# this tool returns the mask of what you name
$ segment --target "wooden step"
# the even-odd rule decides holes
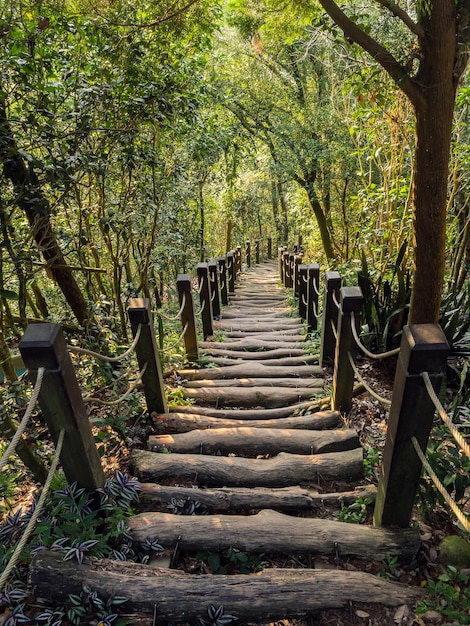
[[[207,356],[224,357],[247,360],[264,360],[298,356],[309,356],[308,350],[301,348],[274,348],[256,352],[252,352],[238,349],[227,345],[226,349],[212,348],[204,348],[203,354]],[[318,362],[318,356],[315,356],[315,361]]]
[[[285,366],[289,368],[293,366],[300,366],[317,363],[318,361],[318,357],[314,355],[307,355],[296,357],[286,357],[273,359],[265,358],[263,353],[259,353],[258,360],[254,360],[238,358],[218,357],[210,357],[210,361],[215,364],[221,366],[229,366],[233,364],[246,365],[253,363],[257,363],[270,368],[281,366]],[[271,375],[275,372],[272,370]]]
[[[267,387],[296,388],[311,388],[315,389],[322,388],[325,381],[321,378],[234,378],[232,379],[224,379],[183,381],[182,386],[186,388],[217,387]]]
[[[284,418],[298,415],[299,412],[307,412],[314,413],[320,410],[315,401],[308,401],[285,407],[274,409],[218,409],[211,407],[203,407],[195,405],[187,406],[175,406],[171,409],[178,413],[188,413],[220,418],[227,419],[260,420]]]
[[[232,419],[187,413],[180,413],[152,414],[152,419],[157,433],[180,433],[203,429],[242,427],[249,426],[259,428],[279,428],[320,430],[338,427],[342,422],[339,412],[324,411],[305,415],[295,415],[290,417],[273,419]],[[238,411],[237,415],[244,412]]]
[[[276,489],[260,488],[201,488],[157,485],[153,483],[141,483],[141,497],[146,511],[160,511],[167,512],[172,504],[177,503],[187,507],[198,504],[203,511],[211,513],[244,512],[256,509],[272,509],[283,512],[316,511],[324,511],[325,507],[336,507],[347,506],[354,503],[360,498],[364,500],[375,500],[377,490],[374,485],[357,486],[353,491],[326,493],[320,493],[316,490],[295,486]]]
[[[285,341],[279,340],[265,340],[253,339],[248,337],[243,339],[229,338],[222,342],[212,341],[203,341],[199,342],[199,347],[203,349],[207,348],[214,349],[231,349],[251,351],[261,351],[279,348],[284,348],[288,349],[293,348],[298,348],[305,345],[304,339],[296,341],[289,340]]]
[[[307,617],[319,610],[353,606],[353,602],[372,603],[392,607],[413,603],[426,594],[422,589],[393,582],[363,572],[334,570],[290,569],[267,569],[255,574],[231,575],[194,574],[133,563],[100,559],[86,560],[81,566],[73,561],[63,561],[63,555],[43,549],[35,554],[30,572],[30,582],[33,595],[47,600],[49,605],[58,606],[69,602],[69,594],[80,595],[85,585],[99,591],[100,598],[104,601],[112,600],[118,594],[128,598],[122,610],[129,614],[148,614],[150,619],[157,614],[159,620],[176,623],[197,621],[207,617],[209,607],[223,607],[237,618],[236,623],[264,623],[282,620],[286,617]]]
[[[282,452],[294,454],[315,454],[331,452],[339,452],[359,447],[358,435],[354,429],[325,430],[321,431],[288,429],[259,429],[251,427],[231,427],[214,429],[198,430],[180,434],[150,435],[148,442],[148,449],[154,452],[166,451],[179,453],[210,454],[219,453],[226,456],[231,453],[251,457],[259,455],[276,455]]]
[[[254,515],[205,515],[187,516],[156,512],[144,512],[128,519],[128,527],[133,541],[139,544],[156,538],[166,550],[173,549],[178,542],[179,549],[194,552],[202,550],[219,552],[232,547],[251,554],[279,555],[302,554],[334,556],[338,555],[342,558],[371,559],[382,561],[390,555],[396,556],[401,563],[409,563],[415,558],[420,547],[419,531],[411,528],[394,530],[322,519],[291,516],[271,510],[263,510]]]
[[[289,378],[315,376],[323,375],[323,369],[317,365],[307,365],[278,367],[273,371],[272,364],[261,362],[254,362],[239,364],[231,362],[227,366],[214,368],[194,369],[181,369],[177,370],[177,374],[184,379],[191,380],[216,379],[246,377],[259,377],[263,378],[276,376]]]
[[[321,390],[301,387],[293,389],[287,388],[278,388],[268,386],[264,387],[214,387],[192,388],[183,388],[184,397],[206,405],[245,407],[252,407],[259,406],[267,408],[272,408],[283,407],[297,403],[302,400],[311,398]]]
[[[281,453],[274,458],[264,459],[248,459],[237,457],[210,456],[194,454],[161,454],[140,450],[133,450],[130,457],[130,465],[132,473],[142,482],[158,482],[164,480],[187,480],[199,485],[217,486],[272,487],[282,487],[308,483],[313,484],[321,480],[355,480],[363,477],[363,452],[360,447],[351,450],[314,455],[300,455]]]

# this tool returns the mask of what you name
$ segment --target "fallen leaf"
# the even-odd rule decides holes
[[[361,618],[366,618],[370,617],[370,614],[364,611],[360,610],[356,610],[356,615]]]
[[[401,605],[397,610],[393,618],[394,622],[398,624],[401,624],[406,617],[408,616],[409,612],[407,605]]]

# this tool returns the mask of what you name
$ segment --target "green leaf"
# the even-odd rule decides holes
[[[8,300],[11,300],[18,301],[19,297],[19,296],[15,291],[4,289],[0,289],[0,296]]]

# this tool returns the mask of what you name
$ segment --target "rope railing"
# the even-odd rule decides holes
[[[16,565],[25,546],[32,532],[41,512],[55,473],[57,469],[65,435],[65,429],[61,429],[59,435],[54,456],[44,485],[41,494],[34,510],[21,538],[16,547],[11,557],[0,578],[0,590],[3,589],[11,573]]]
[[[337,308],[340,309],[340,304],[338,300],[337,301],[336,292],[334,291],[332,291],[332,300]]]
[[[197,289],[197,293],[200,295],[203,289],[204,283],[205,280],[203,276],[202,276],[200,280],[200,281],[199,285]]]
[[[41,389],[45,371],[46,371],[44,367],[40,367],[37,372],[37,376],[31,397],[26,408],[25,413],[10,443],[4,453],[0,461],[0,470],[5,466],[9,458],[16,448],[26,428],[38,398]]]
[[[174,322],[180,319],[186,304],[186,294],[187,293],[183,292],[182,297],[182,302],[180,308],[178,312],[175,316],[171,317],[166,315],[159,310],[156,311],[156,314],[161,318],[169,322]]]
[[[358,369],[350,352],[348,352],[348,358],[355,375],[359,381],[370,394],[379,401],[387,406],[391,406],[391,400],[383,397],[373,390],[370,386],[365,380],[360,373]]]
[[[354,311],[351,311],[351,328],[354,339],[357,346],[365,355],[372,359],[380,360],[392,357],[398,355],[400,351],[400,347],[386,352],[376,354],[369,351],[362,343],[357,332],[355,322],[355,316]]]
[[[128,357],[134,350],[140,338],[142,327],[139,323],[136,334],[132,343],[128,349],[122,354],[116,357],[108,357],[99,353],[83,348],[78,347],[71,345],[67,346],[69,351],[78,354],[82,354],[94,357],[100,360],[111,363],[116,363],[121,361]]]
[[[170,353],[179,345],[181,341],[184,337],[189,327],[189,320],[185,325],[177,340],[170,346],[166,348],[162,349],[159,349],[159,352],[162,353],[166,354]]]
[[[92,403],[109,406],[114,406],[119,404],[127,398],[137,387],[141,381],[145,373],[148,364],[146,363],[142,368],[138,376],[135,381],[131,384],[129,388],[121,397],[111,401],[101,400],[103,399],[91,396],[86,396],[82,398],[84,402]]]
[[[313,289],[317,296],[321,296],[320,291],[318,287],[317,282],[315,279],[313,282]],[[334,295],[334,292],[333,293]]]
[[[440,402],[433,388],[428,372],[423,372],[422,375],[427,391],[440,417],[466,456],[470,459],[470,446],[456,427]]]
[[[331,324],[331,328],[335,339],[336,341],[338,339],[338,335],[337,330],[335,324],[333,320],[330,320]]]
[[[320,315],[317,306],[317,304],[314,300],[312,304],[313,308],[313,312],[314,316],[318,319],[320,318]],[[334,327],[334,323],[332,321],[332,323]],[[335,330],[336,332],[336,329]]]
[[[433,482],[436,488],[442,496],[446,503],[467,532],[470,532],[470,521],[459,507],[455,501],[448,492],[431,467],[416,438],[414,435],[411,439],[415,451],[427,473]]]

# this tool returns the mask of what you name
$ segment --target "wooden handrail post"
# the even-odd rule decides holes
[[[206,263],[198,263],[197,270],[198,282],[200,293],[201,316],[203,331],[204,340],[205,339],[213,334],[212,319],[213,321],[211,294],[208,264]]]
[[[57,443],[61,430],[65,428],[65,434],[60,459],[69,484],[76,482],[79,487],[89,490],[96,490],[104,485],[105,477],[93,436],[89,419],[61,327],[57,324],[39,323],[28,326],[19,344],[19,349],[32,382],[36,381],[38,368],[44,367],[45,371],[38,399],[43,415],[55,444]]]
[[[236,263],[236,253],[233,251],[227,253],[227,261],[228,283],[228,290],[230,294],[235,294],[235,285]]]
[[[284,247],[279,245],[278,250],[278,269],[280,281],[284,284],[284,256],[283,258],[284,251]]]
[[[295,294],[297,297],[299,294],[299,290],[300,286],[299,279],[299,266],[302,260],[302,256],[300,255],[296,255],[294,256],[293,265],[293,286]]]
[[[260,243],[258,239],[256,239],[255,242],[255,261],[258,266],[260,263]]]
[[[319,297],[318,297],[320,274],[320,268],[319,264],[309,264],[307,272],[308,289],[307,306],[307,320],[308,332],[310,333],[317,330],[318,324],[318,318],[317,320]]]
[[[358,287],[342,287],[340,291],[340,306],[338,319],[333,381],[332,408],[341,412],[347,412],[351,409],[354,380],[354,371],[350,361],[349,354],[354,360],[357,349],[351,326],[351,313],[354,313],[355,328],[359,335],[361,313],[363,305],[362,290]]]
[[[136,336],[139,325],[141,326],[140,337],[135,348],[139,367],[141,371],[145,368],[142,379],[148,412],[164,413],[168,412],[166,400],[162,369],[155,336],[151,307],[149,299],[145,298],[131,298],[129,301],[128,314],[133,337]]]
[[[249,269],[251,266],[251,244],[250,240],[247,240],[246,243],[245,253],[246,259],[246,264]]]
[[[289,288],[293,288],[294,286],[294,260],[295,256],[294,252],[290,252],[288,256],[288,282],[287,287]]]
[[[338,317],[338,309],[334,301],[334,296],[339,303],[339,293],[341,286],[341,279],[340,274],[336,271],[327,271],[325,274],[325,281],[321,336],[321,342],[320,365],[324,365],[334,361],[336,343],[336,339],[333,330],[332,323],[336,329]]]
[[[283,257],[283,267],[284,285],[287,289],[289,282],[289,252],[285,249],[284,248]]]
[[[238,276],[241,272],[242,268],[242,250],[241,246],[237,246],[236,249],[236,256],[237,260],[236,267],[235,280],[237,280]]]
[[[180,274],[177,278],[177,288],[180,307],[184,304],[181,314],[181,323],[183,331],[188,326],[183,336],[187,361],[191,363],[197,362],[199,358],[195,317],[191,283],[191,276],[188,274]]]
[[[298,238],[298,250],[301,251],[303,247],[303,238],[302,234],[299,233]]]
[[[219,319],[221,314],[219,293],[218,280],[217,269],[217,265],[215,261],[210,261],[208,265],[210,283],[210,287],[212,306],[212,313],[214,319]]]
[[[270,261],[272,258],[272,239],[273,238],[269,237],[267,239],[267,257]]]
[[[392,398],[374,513],[374,525],[407,527],[410,521],[422,466],[410,438],[414,436],[425,453],[435,413],[435,407],[429,395],[422,377],[422,372],[428,372],[435,392],[439,392],[446,366],[447,359],[450,349],[443,332],[438,324],[417,324],[404,327],[392,394]]]
[[[218,263],[220,278],[220,295],[222,307],[228,305],[228,295],[227,272],[226,261],[225,257],[221,257],[218,259]]]
[[[298,268],[299,278],[299,305],[298,310],[300,319],[307,319],[308,289],[308,283],[307,274],[308,266],[305,264],[299,264]]]

